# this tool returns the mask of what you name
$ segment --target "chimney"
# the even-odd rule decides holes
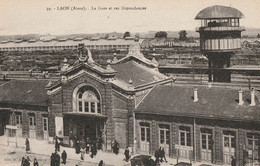
[[[212,82],[208,82],[208,87],[211,88],[212,86]]]
[[[198,97],[198,89],[196,88],[193,89],[194,94],[193,98],[194,96],[194,98],[193,102],[197,102],[199,100]]]
[[[241,88],[238,92],[239,92],[239,101],[238,105],[243,105],[243,103],[244,103],[242,94],[243,92]]]
[[[251,93],[251,101],[250,106],[255,106],[256,105],[255,100],[255,90],[256,89],[252,88]]]

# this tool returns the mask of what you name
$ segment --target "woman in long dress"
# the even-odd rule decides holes
[[[27,137],[25,142],[26,148],[26,153],[30,153],[30,144],[28,139]]]

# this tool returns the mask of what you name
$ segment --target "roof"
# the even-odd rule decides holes
[[[56,40],[40,41],[40,40],[33,42],[23,41],[18,43],[14,42],[9,42],[1,41],[0,46],[0,48],[19,47],[39,47],[46,46],[44,47],[61,46],[78,46],[79,43],[83,43],[86,45],[120,45],[127,46],[137,42],[131,40],[127,40],[119,38],[117,38],[114,40],[109,40],[98,38],[100,39],[94,40],[82,39],[76,40],[68,39],[60,40]],[[139,44],[140,43],[144,40],[139,40]]]
[[[216,6],[211,6],[204,9],[199,12],[195,18],[196,19],[208,19],[225,18],[243,18],[244,16],[240,11],[234,8],[225,6],[215,5]]]
[[[256,106],[249,106],[251,101],[250,98],[250,91],[244,91],[243,96],[244,104],[240,106],[238,103],[238,89],[229,89],[221,87],[198,87],[198,102],[193,102],[193,87],[185,86],[158,85],[154,88],[151,91],[146,97],[138,106],[135,111],[136,113],[151,114],[173,116],[201,117],[205,118],[228,119],[240,120],[260,121],[260,111],[259,100],[256,96]]]
[[[44,80],[13,80],[11,81],[6,83],[0,86],[0,103],[15,104],[35,105],[42,106],[48,106],[48,98],[47,91],[45,87],[48,83],[48,81]]]
[[[168,78],[164,75],[160,73],[153,68],[150,68],[139,63],[133,60],[129,61],[127,61],[123,63],[118,63],[112,66],[113,69],[117,72],[115,76],[115,78],[120,80],[128,84],[130,79],[132,80],[132,85],[135,86],[145,84],[156,81],[156,79],[164,79]]]

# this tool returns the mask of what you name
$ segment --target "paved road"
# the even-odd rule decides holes
[[[31,154],[27,154],[25,153],[23,148],[9,149],[11,148],[1,146],[0,153],[0,166],[20,166],[21,160],[23,156],[28,155],[31,160],[33,161],[34,158],[37,158],[38,161],[40,166],[50,166],[50,156],[46,155],[41,155],[33,153]],[[66,165],[69,166],[74,166],[77,164],[80,166],[97,166],[97,164],[95,163],[91,163],[86,161],[74,160],[68,160]],[[31,164],[32,166],[32,161]],[[61,166],[63,165],[62,163]]]

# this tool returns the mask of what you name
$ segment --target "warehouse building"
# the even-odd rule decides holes
[[[91,49],[104,50],[116,49],[117,50],[128,50],[131,44],[133,44],[136,42],[141,43],[143,39],[139,39],[131,37],[127,37],[123,39],[121,38],[115,37],[111,37],[106,39],[98,38],[85,39],[81,38],[69,39],[68,38],[62,39],[40,40],[30,39],[32,40],[26,41],[19,40],[11,41],[1,41],[0,46],[0,51],[51,51],[70,50],[77,49],[79,43],[83,43],[85,44],[87,48]]]

